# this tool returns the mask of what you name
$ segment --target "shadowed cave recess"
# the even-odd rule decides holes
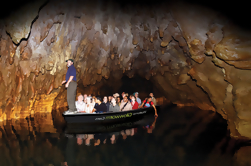
[[[199,4],[195,2],[173,1],[156,1],[147,3],[143,1],[97,1],[41,0],[36,2],[17,3],[13,11],[1,12],[0,31],[0,120],[16,118],[24,118],[37,112],[51,112],[51,110],[67,106],[66,97],[66,89],[60,85],[65,76],[67,69],[65,61],[70,58],[74,59],[77,72],[78,87],[77,92],[98,95],[103,95],[108,92],[119,92],[124,85],[125,81],[131,78],[132,82],[127,85],[136,85],[143,91],[141,86],[145,87],[146,91],[139,96],[144,98],[148,91],[152,91],[160,98],[179,106],[188,105],[194,105],[203,110],[210,110],[218,112],[227,122],[232,137],[244,139],[251,139],[251,113],[250,109],[251,69],[250,57],[251,49],[250,45],[251,41],[250,28],[230,12],[222,12],[221,6],[213,8],[208,4]]]

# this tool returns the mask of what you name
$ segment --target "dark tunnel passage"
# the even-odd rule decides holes
[[[129,76],[123,75],[121,79],[117,80],[116,80],[112,78],[108,78],[106,81],[105,79],[100,82],[101,86],[97,85],[93,85],[93,87],[97,86],[98,87],[97,91],[90,92],[90,94],[102,96],[111,96],[116,93],[118,93],[121,95],[122,92],[125,92],[129,94],[130,95],[136,92],[137,92],[140,94],[140,98],[145,98],[150,93],[154,93],[156,97],[163,97],[163,93],[161,96],[161,93],[158,91],[156,89],[151,81],[141,77],[138,75],[136,75],[132,78],[127,77]],[[79,91],[86,91],[87,94],[89,94],[87,89],[89,89],[92,87],[81,87],[80,85],[79,89],[83,88],[84,89]]]

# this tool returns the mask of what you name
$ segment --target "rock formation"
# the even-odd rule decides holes
[[[62,1],[53,0],[49,1],[41,1],[21,7],[13,14],[0,21],[0,110],[0,120],[23,117],[33,113],[35,107],[49,113],[54,102],[60,108],[65,101],[65,88],[60,86],[67,70],[65,60],[71,58],[75,60],[75,66],[77,70],[77,78],[79,87],[90,87],[99,83],[108,78],[112,79],[114,84],[118,84],[122,76],[127,75],[130,79],[136,74],[152,82],[157,89],[162,92],[167,99],[176,104],[183,105],[195,105],[202,109],[210,109],[219,113],[226,119],[232,136],[251,139],[250,97],[251,81],[249,77],[251,70],[250,55],[251,51],[250,42],[251,36],[249,31],[242,29],[222,14],[205,7],[181,2],[163,3],[152,6],[148,5],[142,6],[136,3],[132,5],[121,4],[111,1]],[[46,103],[46,108],[40,107],[42,101]],[[96,94],[97,88],[91,91]]]

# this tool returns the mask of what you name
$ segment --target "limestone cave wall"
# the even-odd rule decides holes
[[[0,24],[0,120],[25,117],[35,112],[50,112],[53,106],[61,107],[65,101],[65,89],[61,84],[67,70],[65,60],[73,57],[77,71],[78,86],[92,87],[109,78],[113,79],[114,87],[119,86],[119,81],[124,74],[131,78],[136,74],[152,82],[155,87],[170,101],[179,105],[195,105],[202,109],[208,109],[219,112],[227,121],[231,136],[241,138],[251,138],[250,94],[251,84],[250,42],[251,36],[249,31],[242,29],[222,14],[205,7],[182,2],[169,2],[158,4],[154,6],[137,4],[131,5],[123,5],[114,1],[79,1],[55,0],[45,1],[41,0],[24,5],[7,17],[1,19]]]

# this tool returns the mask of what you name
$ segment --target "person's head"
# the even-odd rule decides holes
[[[73,65],[74,62],[73,59],[69,59],[67,60],[66,60],[68,68],[69,67],[72,65]]]
[[[91,97],[91,94],[90,94],[87,96]]]
[[[78,101],[83,101],[83,95],[80,94],[78,97]]]
[[[132,95],[130,95],[130,99],[132,99]]]
[[[105,103],[107,103],[107,96],[104,96],[103,101]]]
[[[149,102],[152,101],[152,97],[150,96],[148,97],[147,98],[148,103]]]
[[[113,97],[111,96],[108,97],[110,103],[110,101],[111,101]]]
[[[138,92],[135,92],[135,96],[137,99],[138,95]]]
[[[114,94],[113,95],[114,99],[115,98],[119,97],[119,95],[120,94],[116,93]]]
[[[111,101],[112,104],[116,104],[116,102],[115,98],[112,98]]]
[[[96,98],[96,103],[101,104],[101,98],[99,97]]]
[[[117,97],[116,99],[116,103],[120,103],[120,97]]]
[[[84,98],[87,98],[87,94],[84,94]]]
[[[87,97],[86,99],[86,103],[89,104],[91,103],[91,98]]]
[[[136,97],[132,95],[131,98],[131,99],[133,102],[137,99],[134,98]]]
[[[123,100],[125,102],[129,101],[128,100],[128,96],[124,95]]]
[[[149,96],[152,97],[153,97],[153,93],[150,93]]]
[[[94,96],[92,96],[92,102],[96,102],[96,97]]]

